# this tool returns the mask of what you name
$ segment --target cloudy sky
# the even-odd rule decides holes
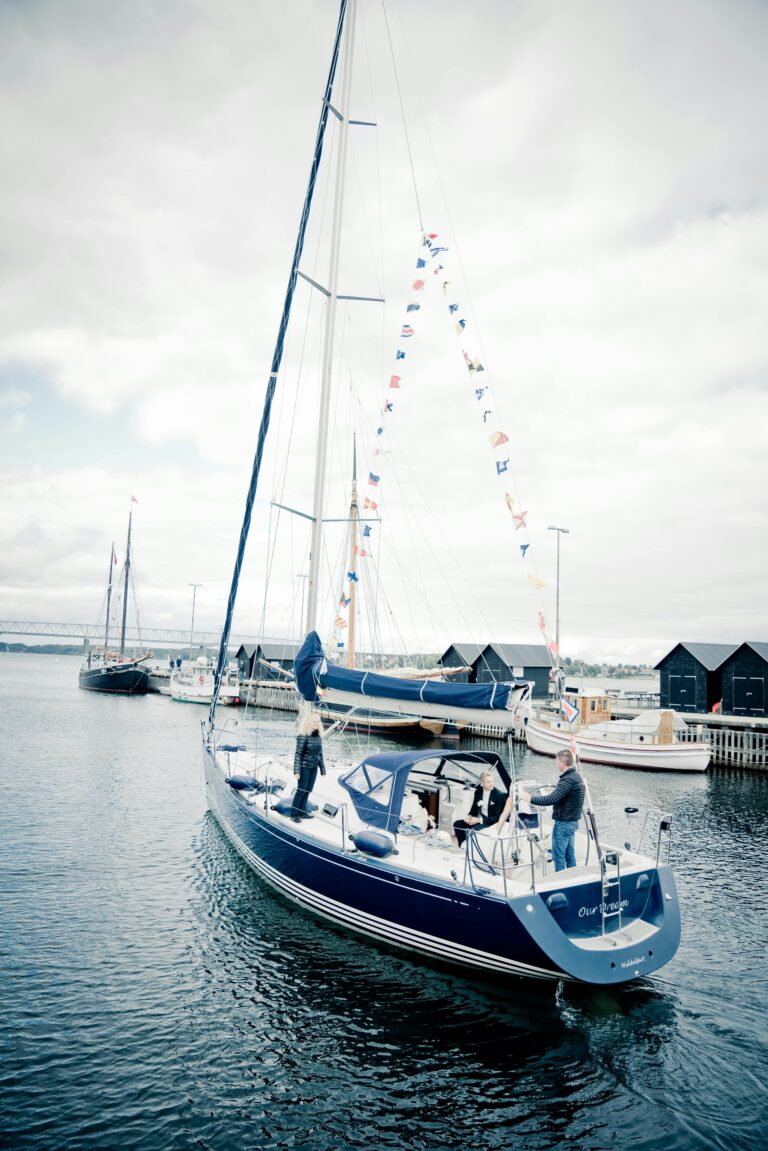
[[[382,518],[365,583],[376,586],[383,644],[433,650],[456,640],[536,642],[540,609],[554,631],[555,543],[549,524],[562,525],[561,626],[564,655],[653,662],[678,640],[766,639],[766,430],[768,426],[768,7],[743,0],[553,3],[546,0],[385,0],[360,0],[352,112],[380,127],[355,130],[351,145],[340,291],[386,297],[386,305],[348,305],[340,312],[328,516],[344,516],[353,428],[366,475],[384,387],[392,366],[423,224],[449,246],[445,264],[510,442],[518,506],[527,511],[529,554],[523,560],[438,285],[425,291],[381,470]],[[198,623],[221,626],[264,390],[306,182],[337,13],[331,0],[28,0],[0,0],[0,301],[0,619],[96,621],[113,537],[121,554],[131,494],[143,624],[186,628],[192,582],[199,582]],[[271,499],[309,511],[323,302],[303,284],[297,302],[235,626],[242,633],[298,634],[308,522],[270,509]],[[325,164],[303,266],[315,279],[327,280],[329,163]],[[343,549],[331,528],[323,564],[330,577],[319,622],[328,635]],[[547,587],[534,593],[527,578],[534,570]]]

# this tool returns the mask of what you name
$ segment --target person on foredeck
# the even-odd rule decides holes
[[[468,814],[462,819],[456,820],[453,825],[459,848],[463,846],[468,829],[480,829],[497,823],[507,798],[505,792],[493,787],[493,772],[483,772],[480,777],[480,782],[475,791],[473,801]]]
[[[297,736],[294,764],[294,773],[298,778],[297,787],[293,799],[290,817],[296,822],[313,817],[309,809],[309,796],[314,786],[319,769],[321,775],[326,775],[322,745],[322,722],[317,712],[309,712],[299,721],[299,732]]]
[[[559,779],[554,789],[547,794],[534,796],[524,791],[520,792],[520,799],[538,806],[553,806],[552,857],[556,872],[576,866],[574,839],[583,810],[585,795],[585,787],[581,774],[576,768],[572,753],[568,750],[561,750],[556,757]],[[510,795],[498,825],[499,831],[511,809],[514,801]]]

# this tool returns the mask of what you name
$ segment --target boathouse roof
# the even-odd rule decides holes
[[[299,650],[300,645],[295,643],[265,643],[259,645],[262,657],[267,659],[276,660],[293,660]]]
[[[451,651],[455,651],[461,660],[467,665],[471,666],[480,655],[484,649],[484,645],[473,643],[452,643],[441,655],[437,662],[440,663],[449,655]]]
[[[708,671],[716,671],[726,659],[734,653],[740,645],[736,644],[708,643],[694,643],[681,641],[662,658],[655,666],[655,671],[660,668],[678,648],[683,648]]]
[[[750,649],[766,662],[768,662],[768,642],[760,641],[745,641],[741,644],[736,646],[732,654],[739,652],[744,648]]]
[[[529,644],[518,644],[492,643],[488,645],[508,667],[520,666],[525,667],[549,667],[552,661],[545,645]]]

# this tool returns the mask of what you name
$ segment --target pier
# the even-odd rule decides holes
[[[763,770],[768,769],[768,719],[707,715],[681,714],[687,725],[686,736],[693,741],[705,738],[712,745],[712,765]]]

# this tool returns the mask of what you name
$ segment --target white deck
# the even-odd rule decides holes
[[[438,829],[401,831],[394,838],[398,853],[373,861],[399,873],[436,879],[470,889],[478,886],[509,899],[532,891],[545,892],[600,881],[600,869],[595,850],[583,829],[577,832],[575,845],[578,867],[556,873],[549,857],[551,821],[543,818],[539,840],[511,831],[508,823],[501,837],[489,830],[476,835],[476,842],[493,870],[468,861],[465,848],[443,842],[455,818],[461,818],[471,804],[472,792],[462,787],[457,795],[442,797]],[[351,763],[328,765],[328,775],[319,777],[309,800],[318,806],[311,819],[297,823],[272,808],[278,799],[292,795],[295,783],[291,765],[278,759],[255,755],[251,751],[217,752],[217,762],[225,775],[254,775],[261,782],[282,782],[285,786],[279,794],[251,794],[240,792],[241,802],[252,806],[296,836],[369,859],[368,855],[356,850],[348,836],[367,827],[358,818],[348,792],[340,786],[337,779],[355,765]],[[653,860],[621,849],[621,875],[654,867]],[[325,804],[337,809],[335,816],[322,812]],[[410,794],[406,791],[404,811]],[[617,850],[604,844],[606,850]]]

